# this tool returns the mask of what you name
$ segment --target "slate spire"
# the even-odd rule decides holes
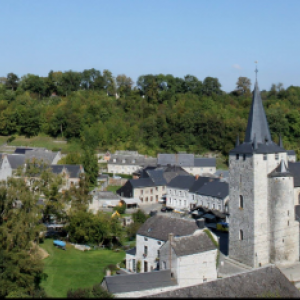
[[[240,135],[237,135],[235,147],[239,146],[240,145],[239,136]]]
[[[266,140],[272,142],[271,136],[267,120],[263,106],[257,81],[256,80],[253,92],[252,104],[248,119],[248,123],[245,138],[245,142],[252,143],[254,139],[254,136],[256,136],[256,143],[264,144]]]
[[[282,158],[280,165],[280,172],[283,173],[287,173],[288,171],[285,164],[284,160]]]
[[[281,133],[279,136],[279,146],[283,148],[283,143]]]

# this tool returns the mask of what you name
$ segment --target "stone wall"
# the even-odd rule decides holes
[[[155,186],[151,187],[148,187],[134,188],[134,193],[133,197],[137,199],[140,199],[139,205],[145,205],[150,204],[157,203],[166,192],[166,187],[164,186]]]

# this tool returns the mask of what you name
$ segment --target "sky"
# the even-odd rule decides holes
[[[223,0],[112,0],[0,0],[0,77],[12,71],[20,77],[28,73],[46,77],[50,70],[59,71],[71,70],[76,71],[93,68],[100,70],[108,69],[116,76],[123,73],[136,81],[139,75],[154,74],[171,74],[177,77],[183,77],[188,74],[195,75],[200,81],[209,76],[218,78],[224,91],[229,92],[235,89],[237,78],[243,76],[250,78],[253,84],[255,80],[255,61],[258,61],[258,80],[260,89],[270,89],[272,83],[282,82],[285,88],[291,85],[300,85],[300,17],[300,0],[253,0],[249,1]]]

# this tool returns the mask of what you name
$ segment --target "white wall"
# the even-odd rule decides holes
[[[134,188],[133,193],[133,198],[140,199],[139,205],[145,205],[150,204],[157,203],[166,192],[166,187],[164,186],[155,186],[151,187],[146,187],[138,188]],[[152,189],[152,194],[151,192]],[[151,199],[152,196],[152,201]],[[148,201],[147,199],[148,197]]]
[[[12,175],[12,169],[10,165],[6,156],[3,158],[2,165],[0,167],[0,180],[4,180],[6,181],[8,177],[11,177]]]
[[[140,165],[133,165],[121,164],[109,163],[107,164],[108,172],[109,173],[122,174],[126,174],[130,175],[134,172],[142,168],[142,166]]]
[[[188,191],[188,190],[179,189],[171,187],[166,187],[167,193],[167,198],[166,205],[173,208],[178,209],[190,209],[191,200],[190,199],[190,194]]]
[[[201,175],[205,173],[207,173],[214,174],[216,171],[216,167],[182,167],[184,170],[191,174],[195,176],[197,175]]]

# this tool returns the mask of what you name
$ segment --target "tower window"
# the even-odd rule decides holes
[[[246,154],[243,154],[243,159],[245,162],[246,158]]]
[[[275,160],[279,160],[279,154],[275,154]]]
[[[242,240],[243,240],[243,231],[241,229],[239,232],[239,239]]]
[[[287,223],[288,227],[289,225],[289,220]]]
[[[265,153],[263,156],[263,160],[267,160],[267,155]]]
[[[240,195],[239,200],[239,208],[243,208],[243,197],[244,196]]]
[[[239,160],[239,154],[236,154],[236,160]]]
[[[289,211],[288,209],[287,214],[289,217]]]
[[[242,175],[240,173],[240,183],[242,183]]]

